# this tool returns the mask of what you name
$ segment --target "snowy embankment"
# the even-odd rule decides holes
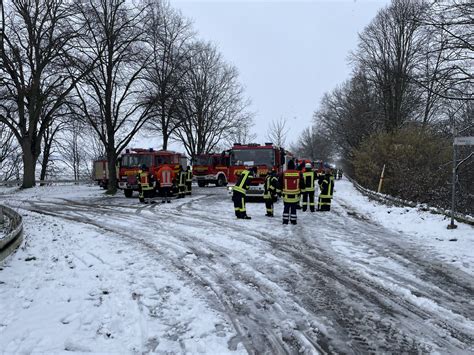
[[[402,207],[388,206],[369,199],[356,190],[352,184],[345,180],[336,182],[336,190],[335,194],[338,202],[349,205],[357,212],[393,231],[399,232],[400,238],[412,242],[418,243],[421,250],[435,253],[440,260],[446,261],[468,273],[474,276],[474,227],[463,223],[457,223],[458,229],[448,230],[447,225],[451,222],[446,216],[423,211],[413,207]]]
[[[5,192],[0,201],[16,209],[24,216],[25,240],[21,248],[0,265],[0,350],[7,352],[40,352],[83,351],[133,353],[242,353],[246,352],[293,353],[327,351],[345,353],[390,352],[394,353],[425,352],[454,353],[474,351],[474,305],[467,295],[472,294],[474,267],[474,227],[462,224],[455,230],[446,230],[446,217],[410,208],[389,207],[369,201],[346,180],[336,181],[335,199],[330,213],[298,213],[298,226],[281,226],[282,203],[276,205],[276,218],[266,218],[263,204],[247,204],[251,221],[235,220],[232,203],[224,189],[210,188],[196,189],[193,197],[166,204],[141,205],[138,200],[107,196],[97,186],[57,186]]]

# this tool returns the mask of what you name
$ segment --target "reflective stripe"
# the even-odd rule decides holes
[[[311,172],[304,172],[303,174],[303,178],[305,183],[305,187],[302,191],[309,192],[315,191],[315,186],[314,182],[315,178],[314,172],[310,171]],[[308,185],[307,181],[307,178],[310,177],[310,181]]]
[[[319,198],[331,198],[330,191],[330,186],[331,188],[330,182],[327,182],[329,181],[325,179],[319,186],[320,186],[321,191],[323,191],[323,187],[322,187],[324,182],[326,182],[328,185],[328,190],[327,194],[323,194],[321,193],[319,194]]]
[[[284,202],[289,203],[295,203],[299,202],[300,198],[299,195],[289,194],[288,195],[284,194],[283,197]]]
[[[237,186],[234,186],[233,189],[233,191],[236,191],[241,193],[245,195],[246,195],[246,190],[241,188]]]
[[[239,184],[234,186],[233,189],[233,190],[244,194],[245,196],[246,194],[246,190],[244,187],[247,181],[248,177],[250,173],[248,170],[244,170],[241,174],[241,180]]]

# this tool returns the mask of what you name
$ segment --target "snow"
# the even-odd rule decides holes
[[[466,224],[457,222],[457,229],[448,230],[447,225],[451,222],[446,216],[418,210],[417,208],[388,206],[370,200],[357,191],[352,184],[345,180],[337,183],[337,202],[346,204],[359,213],[391,230],[399,233],[398,237],[410,242],[418,243],[419,247],[434,255],[437,259],[448,262],[468,273],[474,275],[474,228]]]
[[[220,353],[227,351],[227,342],[231,334],[228,322],[207,307],[204,300],[189,287],[184,280],[178,278],[156,259],[148,257],[143,250],[131,250],[127,243],[82,224],[65,222],[56,218],[28,212],[23,213],[26,241],[20,250],[6,262],[0,274],[0,349],[6,353],[28,352],[58,352],[62,351],[136,353],[151,352],[170,352],[179,353],[184,346],[190,353],[203,353],[212,346],[213,351]],[[95,189],[79,186],[55,188],[50,187],[21,191],[15,194],[15,198],[33,200],[46,197],[53,202],[62,197],[73,198],[86,198],[102,196]]]
[[[253,202],[247,205],[251,221],[235,220],[231,199],[224,189],[211,188],[195,189],[193,196],[167,204],[139,204],[136,199],[105,195],[97,186],[46,186],[26,190],[0,189],[0,201],[16,209],[24,216],[25,240],[20,249],[0,265],[0,350],[9,353],[52,352],[185,353],[236,354],[249,352],[288,353],[349,352],[411,352],[452,353],[474,351],[474,302],[468,297],[474,285],[474,227],[459,223],[457,230],[446,230],[446,217],[410,208],[390,207],[367,200],[347,180],[336,181],[335,197],[331,213],[298,213],[298,226],[282,226],[280,217],[266,219],[264,205]],[[275,205],[275,216],[282,216],[282,203]]]

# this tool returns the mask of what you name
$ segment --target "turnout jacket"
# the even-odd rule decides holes
[[[282,191],[283,199],[285,203],[299,203],[301,191],[305,189],[305,186],[302,172],[295,170],[287,170],[281,175],[280,180],[280,184]]]
[[[187,170],[186,171],[186,182],[192,182],[193,174],[191,170],[189,169]]]
[[[304,185],[306,185],[302,191],[305,192],[314,192],[315,190],[315,183],[316,176],[315,172],[311,169],[308,169],[303,172]]]
[[[322,176],[319,183],[320,191],[319,197],[322,198],[331,198],[333,197],[334,185],[334,178],[329,174],[325,174],[327,175]]]
[[[265,179],[264,188],[264,199],[270,200],[271,199],[278,193],[280,193],[279,186],[278,178],[274,175],[268,174]]]
[[[181,170],[179,171],[178,180],[178,186],[181,186],[179,187],[185,186],[185,184],[187,176],[187,172],[183,170]]]
[[[245,195],[246,195],[246,192],[249,188],[250,183],[251,179],[249,170],[243,170],[241,173],[237,182],[233,189],[234,192],[239,192]]]

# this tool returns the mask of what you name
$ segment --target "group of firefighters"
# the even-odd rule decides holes
[[[302,164],[297,168],[294,161],[292,160],[287,163],[287,169],[279,177],[274,169],[266,177],[264,185],[264,198],[266,209],[266,216],[273,217],[274,213],[273,205],[276,201],[278,196],[283,198],[284,205],[283,218],[283,224],[297,224],[297,209],[308,210],[312,212],[319,211],[330,211],[331,201],[333,197],[334,187],[334,177],[330,169],[325,169],[323,173],[318,174],[312,167],[311,163]],[[246,212],[246,193],[249,188],[252,177],[256,175],[256,168],[249,168],[242,172],[236,184],[233,188],[233,200],[236,217],[239,219],[251,219]],[[320,192],[318,197],[317,210],[315,202],[316,183],[318,183]],[[342,176],[342,170],[339,175]]]
[[[187,195],[191,195],[192,191],[192,172],[190,167],[188,166],[186,170],[180,165],[177,175],[169,165],[162,165],[156,174],[156,176],[149,172],[146,165],[142,165],[137,175],[139,195],[139,202],[146,203],[148,202],[147,198],[151,198],[157,193],[162,196],[162,203],[170,203],[172,193],[173,185],[177,185],[178,189],[178,198],[183,198]]]
[[[292,159],[287,165],[287,169],[278,177],[276,170],[270,171],[265,178],[264,187],[264,198],[267,217],[274,217],[274,205],[278,196],[283,198],[284,205],[283,216],[283,224],[297,224],[297,209],[313,212],[318,211],[330,211],[331,201],[333,197],[335,178],[330,169],[325,169],[324,172],[318,174],[312,167],[311,163],[302,164],[297,167]],[[139,195],[139,201],[146,204],[148,199],[158,194],[162,196],[162,203],[170,203],[174,185],[178,187],[177,198],[183,198],[192,193],[192,172],[189,166],[185,169],[180,165],[177,174],[169,165],[162,165],[155,175],[148,170],[146,165],[142,165],[137,175]],[[246,195],[252,179],[257,173],[257,169],[253,167],[242,171],[237,182],[233,188],[233,200],[236,217],[240,219],[252,219],[246,213]],[[315,202],[316,182],[319,186],[319,193],[317,207]],[[343,172],[337,171],[336,175],[339,179]]]

